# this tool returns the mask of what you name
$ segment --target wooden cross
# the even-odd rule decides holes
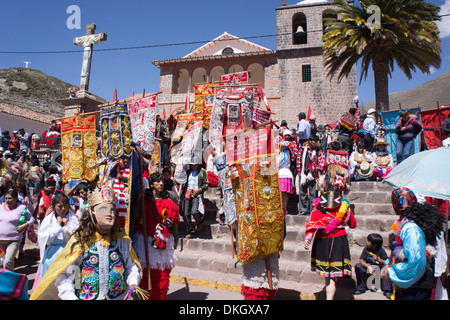
[[[74,44],[78,46],[83,46],[84,48],[83,61],[81,74],[80,89],[82,91],[88,91],[89,89],[90,73],[92,60],[93,48],[93,44],[98,44],[107,40],[107,36],[105,33],[95,34],[96,26],[95,24],[88,24],[86,28],[86,35],[74,39]]]

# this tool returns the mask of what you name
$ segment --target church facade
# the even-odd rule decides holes
[[[261,84],[268,100],[275,120],[287,120],[290,127],[295,127],[298,120],[297,115],[301,112],[307,113],[309,106],[316,119],[316,123],[322,124],[337,120],[346,111],[352,106],[353,99],[357,94],[356,67],[349,76],[338,83],[335,78],[329,79],[323,66],[322,43],[324,10],[331,7],[331,2],[324,0],[305,0],[296,4],[286,5],[284,0],[281,7],[276,8],[277,49],[274,51],[238,37],[225,33],[182,58],[165,60],[152,61],[160,70],[160,83],[159,108],[169,114],[184,107],[187,92],[193,92],[193,85],[219,81],[221,75],[236,72],[249,71],[249,83]],[[194,98],[192,93],[190,100],[192,104]]]

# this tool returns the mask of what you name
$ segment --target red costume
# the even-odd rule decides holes
[[[170,275],[175,263],[174,237],[171,233],[173,227],[178,228],[180,222],[177,204],[168,197],[167,193],[163,192],[161,197],[154,198],[149,192],[153,191],[147,190],[146,195],[144,198],[147,230],[147,237],[150,267],[151,287],[150,291],[148,287],[147,266],[145,260],[144,232],[143,224],[139,223],[136,227],[135,242],[135,249],[143,268],[143,275],[141,280],[140,287],[150,292],[150,300],[165,300],[169,289]]]

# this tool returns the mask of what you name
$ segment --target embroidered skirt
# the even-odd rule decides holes
[[[351,258],[347,235],[328,239],[315,238],[311,252],[311,270],[316,272],[322,276],[332,278],[347,277],[351,277],[352,273]]]
[[[280,178],[280,190],[281,192],[285,192],[290,194],[294,194],[296,191],[293,183],[293,179],[291,178]]]

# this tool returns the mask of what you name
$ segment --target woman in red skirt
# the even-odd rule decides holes
[[[350,251],[345,226],[347,225],[351,228],[355,228],[357,224],[353,213],[349,206],[348,199],[343,199],[340,193],[331,191],[318,198],[314,202],[314,208],[306,224],[305,249],[309,249],[312,242],[311,257],[311,268],[325,278],[327,300],[333,300],[336,289],[336,278],[351,277],[352,268]]]

